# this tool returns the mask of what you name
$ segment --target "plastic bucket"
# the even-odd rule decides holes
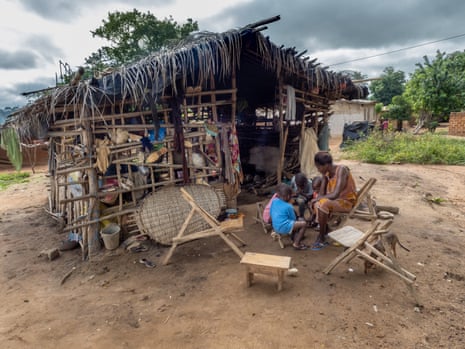
[[[114,223],[111,223],[101,230],[100,234],[103,240],[105,248],[109,250],[112,250],[117,249],[120,243],[120,231],[121,229],[119,225]]]

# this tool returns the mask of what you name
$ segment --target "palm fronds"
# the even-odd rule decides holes
[[[89,82],[82,82],[75,86],[66,86],[58,87],[49,94],[17,112],[9,123],[9,127],[16,128],[21,138],[31,136],[44,122],[48,124],[56,122],[63,114],[56,111],[72,110],[77,123],[81,122],[77,116],[90,116],[97,117],[100,113],[99,105],[103,102],[124,104],[127,99],[136,106],[140,106],[147,101],[148,92],[156,100],[158,96],[179,94],[178,89],[186,90],[187,84],[198,86],[208,86],[212,77],[219,82],[225,81],[230,78],[233,71],[240,70],[241,55],[244,50],[255,50],[254,55],[260,58],[263,68],[288,81],[304,81],[309,89],[317,87],[321,94],[334,100],[340,96],[346,78],[321,67],[315,59],[309,60],[296,53],[295,49],[278,47],[251,25],[221,33],[201,32],[191,36],[174,46],[164,48],[134,63],[114,69],[101,77],[97,87]]]

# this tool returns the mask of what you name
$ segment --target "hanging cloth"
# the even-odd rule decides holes
[[[289,120],[295,120],[296,118],[296,105],[295,90],[291,85],[287,85],[286,87],[287,91],[287,96],[286,115],[286,119]]]
[[[316,134],[313,128],[308,128],[304,130],[303,137],[300,142],[299,148],[300,152],[300,167],[301,171],[309,178],[313,177],[319,174],[314,164],[314,157],[315,153],[319,151]]]
[[[319,132],[318,137],[318,146],[321,151],[329,151],[329,139],[330,133],[329,126],[327,122],[324,122],[324,123]]]
[[[95,144],[96,142],[96,156],[97,154],[96,166],[101,173],[105,173],[109,166],[110,147],[110,142],[107,137],[104,139],[96,139]]]
[[[229,139],[229,143],[231,151],[231,162],[232,166],[235,171],[240,183],[242,183],[243,179],[243,174],[241,166],[239,141],[237,135],[235,127],[233,125]]]
[[[228,183],[234,184],[235,182],[234,170],[232,166],[231,153],[231,149],[229,145],[229,140],[226,128],[222,127],[220,132],[220,136],[221,148],[224,154],[224,176]]]
[[[7,155],[10,161],[14,166],[17,172],[21,169],[22,165],[22,151],[20,143],[19,137],[15,129],[11,128],[5,128],[1,130],[0,143],[0,147],[6,150]]]

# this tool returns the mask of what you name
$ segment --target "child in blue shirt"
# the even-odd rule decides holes
[[[292,196],[293,191],[292,191],[291,187],[284,183],[281,183],[277,188],[277,198],[273,200],[270,209],[271,220],[274,232],[284,235],[290,234],[293,241],[293,247],[298,250],[304,250],[308,248],[302,241],[303,240],[306,228],[306,222],[302,219],[298,221],[293,207],[289,202]]]

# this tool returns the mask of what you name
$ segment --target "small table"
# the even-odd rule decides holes
[[[291,257],[257,253],[250,252],[246,252],[242,258],[240,263],[245,265],[246,269],[246,281],[247,287],[250,287],[253,281],[253,277],[254,273],[257,273],[269,275],[276,275],[278,283],[277,288],[278,291],[281,291],[284,277],[284,273],[290,268],[291,262]]]

